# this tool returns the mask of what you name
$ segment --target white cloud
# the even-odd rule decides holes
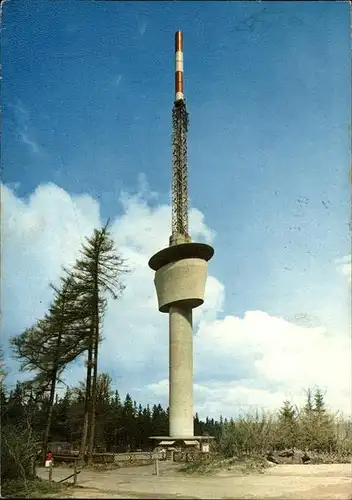
[[[141,22],[139,22],[138,25],[138,31],[141,36],[144,36],[145,32],[146,32],[148,23],[145,21]]]
[[[10,105],[13,109],[15,118],[17,122],[18,135],[22,143],[29,147],[30,151],[34,154],[38,154],[42,152],[42,149],[34,137],[34,129],[31,123],[29,111],[26,108],[23,103],[18,100],[14,104]]]
[[[195,386],[196,410],[203,416],[208,414],[229,416],[248,406],[275,408],[287,397],[299,404],[304,393],[303,389],[317,385],[328,391],[328,400],[334,409],[340,408],[349,413],[351,404],[351,353],[350,338],[342,333],[332,335],[322,327],[299,326],[261,311],[248,311],[242,318],[231,315],[222,316],[225,297],[224,286],[214,277],[210,276],[207,283],[205,304],[195,312]],[[111,221],[111,233],[118,247],[134,271],[126,279],[127,288],[121,300],[110,302],[104,324],[104,342],[101,348],[100,369],[109,371],[121,392],[130,391],[133,397],[145,402],[167,401],[168,381],[168,325],[167,316],[158,312],[152,272],[148,267],[148,260],[154,252],[169,244],[170,206],[157,204],[158,195],[150,192],[144,176],[139,179],[139,190],[136,194],[121,193],[122,215]],[[50,300],[49,281],[57,280],[61,272],[61,266],[73,264],[85,235],[89,236],[100,223],[99,204],[88,195],[70,195],[53,183],[38,187],[28,200],[21,200],[9,187],[3,187],[3,307],[4,315],[3,328],[6,335],[19,332],[44,313]],[[190,226],[193,240],[212,243],[215,233],[207,227],[202,213],[196,209],[191,209]],[[82,360],[67,371],[68,382],[72,384],[85,376]]]
[[[122,75],[117,75],[114,80],[113,82],[115,86],[119,86],[119,83],[120,85],[122,79]]]
[[[338,269],[343,275],[347,277],[349,284],[351,284],[352,265],[351,260],[351,254],[350,254],[338,260],[337,263]]]
[[[20,199],[7,187],[2,186],[2,203],[3,273],[3,327],[14,333],[35,321],[46,309],[50,296],[49,281],[56,281],[60,275],[62,265],[71,265],[76,258],[84,236],[88,236],[99,223],[99,204],[87,196],[72,197],[55,185],[50,184],[38,187],[26,202]]]
[[[22,131],[20,132],[20,136],[21,138],[23,143],[29,146],[33,153],[37,154],[40,150],[38,145],[35,141],[30,139],[27,132]]]
[[[251,392],[255,389],[264,389],[267,395],[267,404],[278,396],[286,395],[285,398],[300,398],[304,394],[303,389],[317,385],[328,392],[328,400],[334,408],[340,407],[347,411],[351,410],[351,342],[349,336],[332,335],[323,328],[308,328],[295,325],[281,318],[273,317],[261,311],[248,311],[243,318],[228,316],[221,320],[200,324],[196,340],[196,350],[198,344],[198,365],[202,367],[212,364],[224,366],[228,371],[232,361],[234,374],[236,370],[236,363],[240,363],[243,376],[239,375],[239,385]],[[241,404],[236,388],[228,389],[229,393],[233,392],[233,404]],[[256,400],[252,400],[255,405],[260,403]],[[225,383],[222,389],[227,389]],[[228,407],[228,400],[224,407]]]

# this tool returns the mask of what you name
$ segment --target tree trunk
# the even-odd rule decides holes
[[[92,393],[92,407],[91,420],[89,441],[88,450],[88,463],[92,465],[93,457],[92,459],[95,438],[96,416],[96,405],[97,387],[98,365],[98,357],[99,335],[99,305],[98,284],[96,279],[95,289],[95,303],[94,320],[95,326],[94,331],[93,354],[93,370]]]
[[[56,366],[53,370],[51,383],[49,403],[49,407],[48,409],[46,426],[44,435],[43,444],[43,461],[45,461],[45,457],[46,457],[51,426],[53,410],[55,394],[56,384],[57,372],[57,368]]]
[[[87,369],[86,384],[85,404],[84,415],[84,419],[83,423],[81,444],[80,455],[80,460],[84,462],[87,438],[88,432],[89,420],[91,405],[91,390],[92,368],[92,358],[93,356],[92,347],[90,344],[88,351]]]
[[[61,344],[63,332],[63,325],[61,321],[61,323],[58,334],[57,340],[55,358],[54,356],[50,391],[49,406],[47,415],[47,419],[43,442],[43,460],[44,462],[46,457],[47,451],[49,438],[50,434],[52,418],[54,402],[56,385],[56,381],[58,373],[59,368],[58,367],[60,353],[59,352]],[[63,299],[62,309],[62,313],[64,314],[65,304],[65,299]]]
[[[91,414],[90,431],[88,445],[88,464],[92,466],[93,460],[93,452],[95,437],[96,410],[96,399],[97,377],[97,358],[96,353],[94,353],[93,364],[92,388],[91,407]]]

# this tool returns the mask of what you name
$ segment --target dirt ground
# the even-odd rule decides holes
[[[190,476],[178,471],[179,465],[168,462],[159,462],[159,476],[154,476],[154,466],[146,466],[130,468],[121,468],[113,470],[83,470],[78,477],[78,487],[67,491],[66,497],[71,498],[159,498],[209,499],[217,498],[228,499],[276,499],[287,500],[292,499],[307,500],[320,499],[352,500],[352,464],[306,465],[277,465],[269,468],[260,474],[240,475],[227,470],[211,476]],[[53,469],[53,480],[58,481],[73,473],[73,469],[57,467]],[[37,472],[40,477],[48,479],[48,470],[40,467]]]

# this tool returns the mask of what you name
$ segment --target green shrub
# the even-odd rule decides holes
[[[8,424],[1,427],[1,479],[2,485],[5,481],[14,480],[21,480],[24,482],[35,478],[35,461],[37,453],[36,437],[33,432],[30,426],[18,425],[12,425]]]
[[[2,496],[10,498],[47,498],[52,495],[54,495],[62,491],[66,486],[59,483],[51,482],[43,480],[37,478],[37,479],[26,481],[25,483],[21,480],[16,480],[14,479],[6,481],[2,486]]]
[[[221,455],[228,458],[233,456],[242,457],[247,455],[264,454],[270,450],[275,451],[296,448],[310,452],[319,453],[325,460],[328,455],[338,461],[345,461],[347,456],[352,456],[352,422],[333,414],[327,410],[322,392],[317,388],[314,392],[310,390],[306,391],[306,404],[300,409],[292,405],[289,401],[285,401],[282,407],[275,415],[264,412],[251,412],[223,424],[222,432],[219,442],[219,451]]]
[[[248,413],[240,417],[225,424],[223,430],[220,440],[219,447],[220,452],[226,457],[265,453],[269,444],[273,441],[275,434],[276,424],[272,415],[263,411],[260,413],[257,411],[253,413]]]

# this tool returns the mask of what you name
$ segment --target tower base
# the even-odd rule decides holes
[[[162,447],[170,451],[175,451],[179,449],[196,449],[204,453],[209,453],[210,449],[210,441],[216,438],[212,436],[206,436],[191,436],[187,437],[173,436],[152,436],[148,438],[154,441],[156,447]]]

